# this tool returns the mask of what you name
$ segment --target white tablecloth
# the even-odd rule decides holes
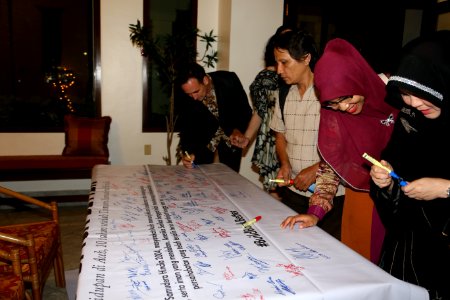
[[[299,230],[283,230],[278,226],[284,218],[295,213],[246,179],[222,164],[212,164],[189,170],[181,166],[95,166],[93,173],[91,194],[77,290],[77,299],[246,299],[367,299],[382,300],[429,299],[426,290],[394,278],[317,227]],[[257,216],[263,216],[260,221],[247,228],[243,228],[242,223]]]

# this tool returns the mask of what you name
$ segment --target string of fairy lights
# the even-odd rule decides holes
[[[52,72],[46,74],[46,82],[50,84],[54,88],[58,91],[58,97],[59,101],[63,102],[70,113],[74,113],[75,111],[72,100],[68,97],[67,90],[75,84],[75,76],[72,70],[68,70],[66,67],[60,66],[55,68]]]

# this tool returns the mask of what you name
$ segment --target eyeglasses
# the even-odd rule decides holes
[[[345,100],[354,96],[351,95],[347,95],[349,96],[344,96],[337,98],[337,100],[323,102],[325,103],[322,106],[325,108],[337,108],[340,103]]]

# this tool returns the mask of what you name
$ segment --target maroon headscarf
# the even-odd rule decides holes
[[[379,160],[381,152],[385,147],[391,135],[398,110],[384,102],[386,94],[385,84],[356,49],[347,41],[340,39],[333,39],[327,43],[323,54],[317,63],[314,70],[314,82],[321,103],[348,95],[362,95],[365,99],[363,108],[360,114],[354,115],[335,110],[321,108],[320,124],[318,142],[318,149],[323,159],[330,165],[343,181],[356,190],[369,191],[370,172],[370,164],[362,156],[364,152]]]

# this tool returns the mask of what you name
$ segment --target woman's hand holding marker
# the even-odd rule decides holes
[[[390,177],[397,179],[399,182],[400,186],[406,186],[408,183],[405,181],[392,170],[366,153],[364,153],[362,157],[366,159],[369,161],[374,165],[388,172],[389,177],[380,177],[379,172],[372,167],[371,171],[371,175],[372,179],[378,186],[382,188],[390,185],[391,183]]]

